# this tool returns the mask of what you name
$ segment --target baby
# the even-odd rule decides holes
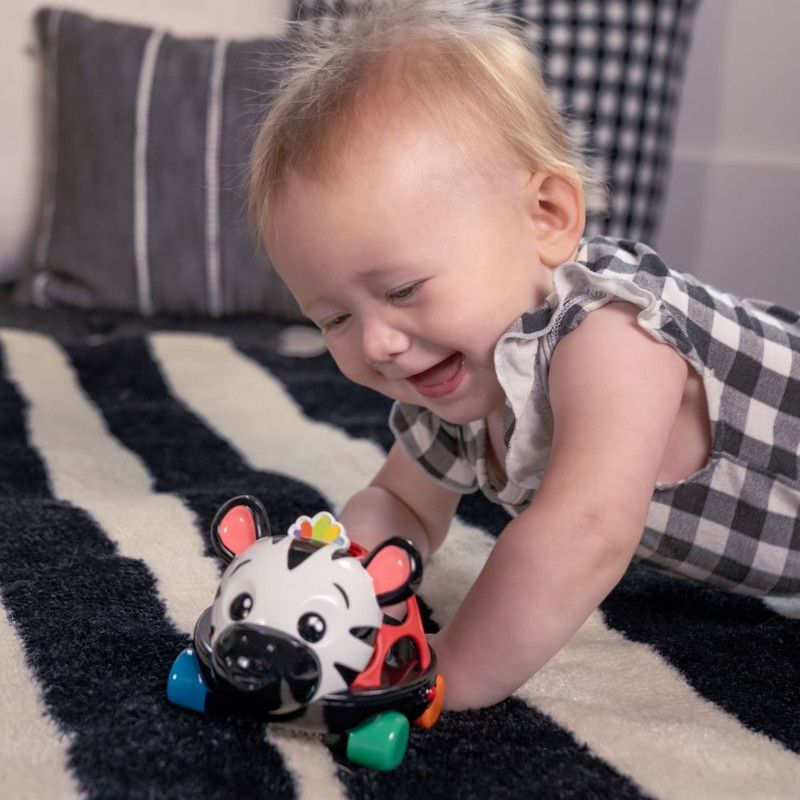
[[[459,14],[450,3],[384,0],[332,38],[308,44],[265,119],[252,158],[251,209],[272,261],[304,312],[322,331],[329,350],[344,375],[395,400],[389,423],[397,441],[371,484],[351,498],[339,514],[354,538],[369,547],[396,533],[412,539],[426,558],[442,544],[462,494],[479,489],[513,515],[463,604],[434,640],[451,710],[492,704],[511,694],[566,643],[637,558],[670,572],[750,595],[800,595],[800,480],[800,330],[798,315],[768,304],[738,300],[671,269],[646,245],[603,238],[584,240],[585,198],[597,189],[548,97],[535,60],[510,24],[473,3]]]

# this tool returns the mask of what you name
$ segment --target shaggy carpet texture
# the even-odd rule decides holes
[[[209,547],[207,528],[216,508],[231,495],[248,492],[262,498],[278,531],[302,514],[337,508],[375,473],[389,444],[386,401],[341,379],[313,331],[263,322],[201,328],[126,325],[84,316],[58,326],[7,323],[0,333],[0,796],[7,798],[271,798],[427,798],[720,798],[800,798],[800,628],[795,607],[737,597],[634,566],[566,648],[512,697],[480,712],[446,713],[432,730],[413,730],[406,759],[395,772],[381,773],[339,762],[319,740],[294,736],[249,720],[199,715],[167,704],[164,685],[171,660],[186,645],[198,613],[212,601],[221,566]],[[445,545],[427,567],[421,591],[434,625],[447,621],[487,557],[507,518],[476,495],[464,498]]]

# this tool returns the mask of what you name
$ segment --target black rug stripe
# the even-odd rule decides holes
[[[634,565],[601,606],[607,624],[633,640],[650,645],[681,672],[689,684],[705,697],[752,729],[777,740],[795,752],[800,752],[800,621],[784,618],[772,612],[759,600],[736,595],[660,573],[643,565]]]
[[[33,498],[47,499],[51,497],[47,472],[38,455],[28,444],[25,414],[25,405],[14,384],[7,379],[4,351],[0,342],[0,495],[4,502]]]
[[[575,741],[572,735],[526,704],[513,698],[485,710],[444,714],[439,723],[429,731],[412,730],[407,760],[398,771],[384,775],[362,770],[343,769],[339,772],[351,796],[375,798],[443,798],[503,798],[532,797],[542,798],[643,797],[638,787]],[[268,346],[237,342],[238,349],[277,377],[310,418],[339,426],[353,436],[372,440],[387,450],[393,440],[386,422],[391,401],[344,378],[328,354],[310,358],[283,357]],[[509,517],[478,493],[466,497],[458,510],[469,509],[464,521],[496,534]]]
[[[229,721],[206,719],[170,708],[165,700],[165,680],[171,657],[185,645],[185,638],[168,623],[150,572],[140,561],[122,557],[112,542],[85,512],[49,496],[46,468],[27,440],[23,400],[2,368],[0,383],[5,435],[0,444],[3,461],[9,453],[26,465],[26,490],[4,481],[0,515],[0,589],[4,605],[24,644],[26,659],[40,686],[46,707],[57,725],[70,736],[69,762],[87,796],[102,798],[224,798],[255,795],[292,798],[294,790],[276,754],[260,749],[258,760],[243,743],[261,737],[261,726],[243,720]],[[0,347],[0,369],[4,366]]]

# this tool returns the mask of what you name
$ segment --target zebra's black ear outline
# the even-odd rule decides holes
[[[411,541],[400,537],[392,537],[374,548],[362,562],[373,582],[379,606],[391,605],[405,600],[412,596],[421,582],[423,570],[421,556]]]
[[[216,513],[211,525],[210,536],[215,551],[227,564],[259,539],[270,536],[270,526],[267,512],[264,506],[255,496],[241,495],[232,498],[224,503]]]

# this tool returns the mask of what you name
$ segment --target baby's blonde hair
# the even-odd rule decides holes
[[[404,98],[403,113],[412,105],[459,131],[484,140],[487,127],[503,140],[522,166],[561,175],[579,185],[590,198],[599,195],[599,185],[583,159],[582,152],[550,99],[535,56],[526,45],[513,22],[489,10],[487,0],[374,0],[361,4],[352,17],[340,23],[336,33],[308,32],[297,38],[297,49],[258,135],[252,152],[250,180],[250,215],[261,240],[268,230],[273,211],[279,203],[288,178],[294,173],[310,178],[323,178],[333,170],[350,142],[370,130],[369,124],[397,112],[398,97]],[[463,147],[469,136],[459,142],[454,136],[454,147]]]

